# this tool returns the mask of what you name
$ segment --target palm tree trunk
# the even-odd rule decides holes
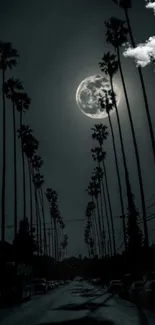
[[[126,159],[124,146],[122,133],[120,120],[118,111],[117,104],[114,96],[114,102],[116,113],[117,121],[118,125],[119,133],[120,140],[122,153],[123,159],[124,168],[125,172],[126,188],[127,191],[128,205],[130,204],[132,198],[131,185],[130,187],[129,175],[127,166],[127,162]],[[123,231],[124,235],[125,251],[127,250],[127,244],[126,233],[125,218],[122,218],[123,222]],[[110,78],[111,89],[113,94],[114,94],[114,91],[112,78]]]
[[[25,221],[26,218],[26,188],[25,173],[25,160],[23,148],[23,141],[21,136],[21,146],[22,160],[23,176],[23,217]],[[22,127],[22,110],[20,113],[20,127]]]
[[[47,254],[47,246],[46,231],[46,227],[45,218],[44,203],[43,191],[41,187],[41,191],[39,192],[41,192],[41,196],[42,208],[43,218],[44,232],[44,253]]]
[[[118,164],[118,160],[117,156],[115,140],[114,135],[113,128],[110,115],[108,112],[108,117],[111,131],[113,147],[115,160],[116,170],[118,182],[119,188],[119,194],[120,198],[121,210],[122,215],[124,215],[124,207],[123,200],[122,189],[119,170]],[[112,220],[112,226],[113,240],[114,246],[115,244],[114,227],[113,219]],[[116,253],[116,248],[115,250],[115,255]]]
[[[110,245],[111,257],[112,255],[112,247],[111,238],[110,227],[108,215],[107,207],[106,198],[104,186],[103,179],[102,181],[102,190],[104,201],[106,215],[107,223],[108,230],[109,240]]]
[[[97,251],[96,240],[97,235],[95,231],[95,227],[94,216],[94,210],[92,213],[92,234],[94,242],[94,249],[95,253],[94,251],[95,255],[97,255]]]
[[[13,130],[14,146],[14,237],[16,237],[17,233],[17,161],[16,144],[16,127],[15,110],[15,106],[14,101],[12,102],[13,106]]]
[[[145,108],[148,122],[149,126],[150,135],[152,146],[153,153],[154,159],[155,162],[155,141],[153,129],[150,113],[149,108],[147,96],[144,81],[141,67],[138,67],[139,76],[141,84],[144,100]],[[129,14],[128,16],[128,11],[129,10],[125,9],[125,14],[128,27],[129,32],[132,45],[133,48],[135,48],[135,44],[134,40],[130,23]]]
[[[98,197],[94,198],[96,199],[96,204],[98,216],[98,220],[99,232],[99,252],[101,259],[103,257],[102,244],[102,231],[101,224],[100,215],[99,206]]]
[[[114,247],[114,254],[116,254],[116,250],[115,235],[114,225],[113,218],[112,208],[110,196],[108,182],[106,168],[104,160],[102,163],[103,163],[103,168],[105,180],[106,191],[108,200],[109,209],[110,215],[111,225],[113,225],[112,228],[113,243]],[[106,195],[105,198],[106,200]]]
[[[96,214],[94,210],[93,212],[94,226],[95,227],[96,237],[98,245],[97,254],[100,253],[99,249],[100,245],[99,232],[98,226],[96,218]],[[93,197],[92,200],[94,203]]]
[[[43,198],[41,192],[42,189],[38,189],[38,194],[41,207],[42,213],[43,226],[44,236],[44,255],[46,251],[46,243],[45,238],[46,238],[45,223],[44,209],[43,202]]]
[[[55,245],[54,243],[55,251],[55,256],[54,256],[56,260],[57,258],[57,247],[56,234],[56,221],[54,217],[54,241]]]
[[[5,71],[3,68],[2,81],[2,87],[3,105],[3,147],[2,151],[3,149],[2,173],[2,188],[1,207],[2,211],[1,222],[1,239],[3,243],[5,240],[5,204],[6,186],[6,110],[5,95],[4,91],[5,75]]]
[[[52,246],[52,257],[54,258],[55,247],[54,238],[53,228],[54,229],[53,223],[53,219],[51,214],[51,232]]]
[[[42,247],[42,225],[40,211],[39,206],[39,202],[37,197],[38,212],[39,226],[39,234],[40,248],[40,255],[42,255],[42,250],[43,252]]]
[[[39,227],[38,220],[39,222],[38,217],[38,208],[37,197],[37,193],[34,185],[35,197],[35,202],[36,216],[36,226],[37,240],[37,255],[39,255],[40,250],[39,235]]]
[[[50,232],[50,227],[48,232],[49,246],[49,258],[51,255],[51,249],[50,251],[51,245],[51,240],[50,235],[51,237]]]
[[[29,158],[27,158],[28,165],[29,179],[29,186],[30,202],[30,223],[31,235],[32,237],[33,231],[33,207],[32,192],[32,186],[31,171],[31,167]]]
[[[100,202],[101,218],[101,228],[102,228],[101,233],[101,237],[102,251],[104,257],[104,239],[105,231],[104,220],[103,205],[102,191],[101,186],[101,180],[99,180],[100,192]]]
[[[140,188],[141,199],[143,216],[144,233],[145,237],[145,243],[144,243],[146,248],[149,246],[148,231],[146,217],[146,209],[144,192],[143,185],[141,170],[140,161],[137,144],[135,132],[133,124],[133,122],[130,107],[127,93],[126,88],[124,77],[123,73],[120,59],[120,55],[119,48],[117,48],[118,63],[122,81],[127,107],[130,123],[132,134],[135,152],[136,158],[138,175]]]

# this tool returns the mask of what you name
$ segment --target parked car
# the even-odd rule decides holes
[[[129,296],[130,300],[134,302],[138,302],[141,298],[142,293],[144,289],[144,281],[136,281],[134,282],[133,282],[129,289]]]
[[[48,289],[48,284],[46,280],[47,279],[42,278],[38,278],[34,280],[34,289],[35,293],[39,293],[43,292],[41,293],[46,293]]]
[[[55,287],[59,287],[59,285],[58,281],[54,281]]]
[[[144,285],[143,296],[142,294],[143,304],[148,307],[152,307],[155,306],[155,280],[148,280]]]
[[[129,290],[131,286],[134,281],[134,278],[132,274],[125,274],[122,279],[122,286],[119,292],[119,296],[124,299],[129,299]]]
[[[65,283],[65,281],[64,280],[60,280],[59,283],[60,285],[64,285]]]
[[[123,284],[121,280],[111,280],[108,288],[108,292],[111,293],[119,293],[122,288]]]
[[[48,290],[52,290],[54,287],[54,286],[53,282],[49,280],[48,282],[47,280]]]

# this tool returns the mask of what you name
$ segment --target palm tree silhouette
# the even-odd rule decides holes
[[[31,134],[32,130],[30,128],[30,133],[26,134],[24,138],[23,139],[23,150],[27,158],[28,169],[29,177],[29,182],[30,192],[29,190],[30,196],[30,225],[31,233],[33,233],[33,206],[32,189],[32,181],[33,173],[31,164],[33,157],[36,153],[37,149],[38,151],[39,144],[38,140]]]
[[[100,257],[102,257],[104,252],[103,249],[103,244],[102,246],[103,240],[102,227],[101,223],[101,219],[99,207],[99,201],[98,196],[100,192],[100,187],[99,182],[94,179],[94,177],[92,177],[90,182],[89,183],[88,188],[86,190],[90,196],[95,198],[97,211],[98,217],[98,221],[99,237],[99,243],[98,241],[99,251]]]
[[[5,240],[5,206],[6,186],[6,107],[5,94],[4,87],[6,75],[6,70],[8,69],[12,69],[17,63],[17,59],[19,55],[16,49],[12,48],[12,44],[8,42],[6,43],[1,41],[0,44],[0,68],[2,71],[2,92],[3,112],[2,118],[3,120],[3,131],[2,135],[3,139],[3,147],[2,151],[3,155],[2,168],[2,178],[1,207],[1,211],[2,215],[1,220],[1,239],[3,243]]]
[[[41,243],[39,245],[39,249],[41,255],[42,253],[42,225],[40,213],[39,206],[38,198],[37,194],[39,189],[40,189],[44,182],[44,178],[43,175],[42,175],[39,172],[35,173],[33,177],[33,181],[35,188],[35,194],[36,210],[36,215],[37,231],[37,242]],[[39,223],[39,227],[38,226],[38,221]],[[39,237],[38,235],[38,232],[39,232]],[[39,229],[39,231],[38,231],[38,227]]]
[[[20,135],[21,142],[21,146],[22,160],[23,178],[23,217],[25,220],[26,216],[26,187],[25,176],[26,178],[25,171],[25,163],[23,147],[23,140],[22,133],[24,129],[23,124],[23,111],[24,113],[27,109],[28,110],[30,103],[30,99],[26,93],[20,92],[16,100],[16,106],[19,113],[20,111],[20,128],[18,131],[20,130],[21,137]]]
[[[92,179],[94,180],[92,181],[97,181],[99,183],[100,191],[100,200],[101,204],[102,224],[102,234],[103,240],[102,238],[103,244],[103,248],[105,252],[105,234],[104,216],[103,215],[103,206],[102,195],[103,195],[105,207],[105,210],[107,219],[107,223],[109,238],[110,245],[111,257],[112,255],[112,248],[111,237],[109,221],[107,212],[107,208],[105,194],[104,186],[103,181],[103,172],[101,167],[99,166],[98,166],[94,169],[94,173]]]
[[[38,193],[39,200],[41,205],[42,213],[43,222],[44,236],[44,254],[47,254],[47,244],[46,231],[45,218],[44,203],[44,199],[42,186],[41,185],[38,189],[37,193]],[[41,168],[43,164],[43,160],[42,160],[41,156],[37,155],[39,154],[34,154],[32,158],[31,159],[31,163],[33,167],[33,171],[34,170],[38,173],[40,173],[40,168]]]
[[[154,159],[155,162],[155,140],[153,128],[151,119],[149,107],[146,90],[144,81],[141,67],[139,66],[138,65],[138,70],[140,81],[141,84],[144,101],[146,114],[148,122],[152,147]],[[131,2],[131,0],[125,0],[127,1],[121,0],[119,2],[119,7],[121,7],[124,11],[128,28],[129,33],[133,49],[134,48],[136,47],[132,31],[129,15],[128,10],[129,9],[132,7]],[[117,4],[118,4],[118,1],[116,0],[112,0]]]
[[[93,149],[91,149],[92,155],[93,160],[98,162],[98,167],[100,168],[102,161],[104,164],[104,161],[106,154],[107,153],[103,152],[101,147],[96,147]],[[106,184],[106,189],[108,193],[107,192],[110,216],[112,231],[113,242],[113,246],[114,256],[116,253],[115,236],[114,225],[112,212],[111,203],[109,192],[108,183]],[[105,211],[105,212],[107,223],[109,237],[109,241],[111,244],[111,236],[110,229],[108,212],[106,196],[104,183],[102,177],[101,182],[101,188],[103,196]],[[106,243],[104,240],[105,246],[105,252],[106,250]],[[105,239],[106,239],[105,233],[104,235]],[[105,176],[104,172],[103,175]]]
[[[53,255],[56,260],[58,259],[58,240],[57,225],[57,221],[56,223],[59,213],[57,201],[58,201],[58,196],[57,192],[50,188],[47,188],[46,192],[45,194],[47,199],[49,203],[51,218],[51,232],[54,228],[53,239],[53,243],[54,255]],[[54,224],[54,227],[53,226]]]
[[[113,245],[114,255],[116,255],[116,251],[115,236],[114,224],[113,217],[111,201],[110,196],[108,182],[106,168],[104,160],[105,160],[106,156],[106,152],[104,152],[101,146],[100,147],[96,147],[93,149],[91,149],[92,154],[92,158],[96,161],[98,162],[98,166],[100,167],[102,161],[103,169],[104,172],[103,172],[105,180],[106,189],[108,202],[110,215],[111,225],[112,229]],[[107,220],[107,226],[108,224],[109,226],[109,221],[107,205],[105,189],[104,183],[102,178],[102,188],[104,201],[106,218]],[[110,228],[108,225],[109,228],[110,230]],[[106,250],[106,247],[105,248]]]
[[[133,196],[130,183],[126,157],[125,152],[123,140],[122,132],[119,114],[117,105],[116,100],[115,92],[114,91],[113,78],[116,73],[117,73],[118,69],[118,60],[117,62],[115,53],[111,54],[108,52],[104,54],[104,55],[101,62],[99,64],[100,67],[102,72],[109,76],[111,88],[111,101],[116,112],[117,121],[118,125],[119,133],[120,140],[122,153],[124,168],[125,173],[126,187],[128,202],[128,206],[129,212],[132,208],[132,206],[130,210],[130,205],[134,206],[132,201],[134,197]],[[125,248],[127,248],[126,233],[126,229],[125,222],[124,218],[122,218],[123,222],[124,238]],[[136,211],[135,210],[134,215],[136,215]]]
[[[86,208],[85,214],[86,218],[91,218],[92,235],[93,240],[94,244],[93,247],[94,245],[94,251],[95,255],[97,255],[97,251],[96,238],[99,242],[99,235],[97,225],[95,212],[96,205],[95,205],[94,201],[89,201]]]
[[[18,221],[17,212],[17,162],[16,143],[16,120],[15,111],[16,101],[18,96],[18,92],[22,90],[23,90],[23,88],[22,84],[19,79],[10,78],[4,84],[4,92],[6,97],[11,100],[12,104],[13,120],[13,138],[14,144],[13,142],[14,148],[14,237],[16,237],[17,233],[17,219]]]
[[[125,212],[124,213],[124,208],[123,199],[121,182],[119,169],[118,165],[118,161],[116,147],[114,134],[113,127],[111,119],[110,112],[113,108],[113,97],[115,96],[112,90],[106,91],[108,90],[103,90],[104,95],[99,98],[99,102],[101,106],[101,109],[106,111],[106,112],[108,116],[110,127],[112,138],[113,147],[115,160],[116,170],[118,182],[119,187],[119,191],[121,208],[122,215],[124,216]]]
[[[126,101],[128,114],[130,122],[131,129],[133,140],[135,152],[137,167],[139,182],[140,188],[141,200],[143,216],[144,231],[145,237],[145,241],[144,243],[147,248],[149,244],[148,236],[148,232],[146,218],[146,209],[144,192],[143,185],[141,169],[140,161],[137,143],[134,126],[133,123],[130,106],[126,88],[123,72],[121,64],[120,55],[120,46],[127,41],[127,38],[128,30],[125,25],[125,21],[124,21],[114,17],[110,18],[108,22],[104,22],[107,29],[106,34],[106,38],[107,42],[112,44],[115,49],[117,53],[118,64],[121,77],[123,86],[124,93]]]

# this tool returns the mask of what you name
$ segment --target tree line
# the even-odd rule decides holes
[[[7,126],[6,111],[10,102],[12,107],[13,143],[13,167],[14,189],[12,193],[13,197],[13,212],[9,222],[12,221],[14,229],[14,241],[17,242],[20,237],[20,233],[23,233],[23,226],[27,234],[30,230],[31,237],[35,235],[38,255],[47,254],[58,260],[61,252],[64,253],[68,244],[68,236],[64,233],[65,225],[64,221],[60,213],[58,202],[58,193],[51,188],[44,189],[45,180],[41,169],[43,165],[43,160],[39,153],[39,147],[40,145],[38,139],[35,137],[34,132],[30,125],[24,122],[24,115],[29,109],[31,105],[31,100],[25,90],[21,81],[13,77],[8,78],[9,70],[12,70],[18,63],[20,55],[10,42],[4,42],[0,41],[0,68],[2,72],[2,104],[3,108],[2,113],[2,162],[1,211],[1,240],[3,244],[6,239],[6,207],[9,203],[6,200],[6,175],[7,171],[6,164],[6,152],[9,147],[9,143],[7,143],[7,134],[6,126]],[[17,183],[17,159],[20,159],[17,155],[17,140],[19,138],[21,150],[22,173],[20,180],[20,184]],[[18,205],[17,192],[22,191],[22,221],[18,231]],[[45,209],[45,197],[49,206],[51,225],[48,229],[48,240],[47,237],[47,231]],[[28,171],[29,183],[29,205],[26,204],[27,195],[26,186],[26,171]]]
[[[116,231],[114,225],[114,213],[110,196],[109,186],[106,163],[107,152],[105,150],[104,145],[109,134],[111,135],[118,189],[119,194],[120,208],[124,238],[124,250],[126,255],[136,259],[142,247],[146,251],[149,246],[149,240],[147,223],[146,202],[144,191],[143,178],[137,138],[135,130],[135,126],[132,114],[130,99],[128,93],[126,83],[126,77],[122,67],[121,54],[121,49],[124,43],[127,43],[130,37],[133,48],[135,48],[135,43],[131,26],[129,14],[129,10],[131,7],[131,0],[113,0],[124,12],[125,16],[124,20],[112,17],[107,21],[105,21],[105,34],[106,42],[112,46],[113,50],[103,54],[103,56],[99,65],[101,72],[109,79],[110,90],[103,89],[103,94],[99,96],[99,100],[100,110],[107,112],[108,122],[109,126],[101,124],[95,124],[92,130],[92,139],[96,141],[96,146],[91,149],[92,157],[96,164],[88,185],[87,191],[90,199],[86,206],[85,217],[86,215],[86,224],[84,234],[84,239],[88,249],[88,253],[90,257],[97,255],[101,257],[110,256],[115,256],[117,252],[116,246],[115,235]],[[140,215],[135,203],[135,199],[130,178],[129,163],[126,156],[126,149],[124,141],[121,122],[119,114],[117,99],[114,89],[114,77],[119,73],[121,79],[125,100],[125,106],[130,124],[132,139],[132,144],[134,149],[135,155],[138,180],[142,211],[143,229],[143,233],[139,226],[139,221]],[[155,144],[154,133],[146,90],[142,70],[138,66],[137,71],[142,93],[150,137],[150,141],[152,145],[152,153],[155,163]],[[111,110],[115,110],[119,133],[119,139],[121,147],[126,192],[127,206],[124,205],[122,186],[119,163],[116,144],[115,134],[111,117]],[[107,229],[108,234],[108,238],[106,238],[105,229]]]

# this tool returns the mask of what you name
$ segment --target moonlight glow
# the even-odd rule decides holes
[[[90,117],[95,119],[99,119],[107,117],[107,113],[105,111],[101,111],[100,108],[99,101],[98,103],[99,98],[99,94],[104,94],[102,89],[106,90],[110,90],[111,89],[109,79],[105,77],[103,77],[99,75],[94,75],[96,76],[91,76],[82,81],[79,86],[76,93],[76,101],[79,108],[84,114]],[[116,94],[116,98],[117,104],[119,103],[120,99],[120,94],[117,86],[114,83],[114,90]]]

